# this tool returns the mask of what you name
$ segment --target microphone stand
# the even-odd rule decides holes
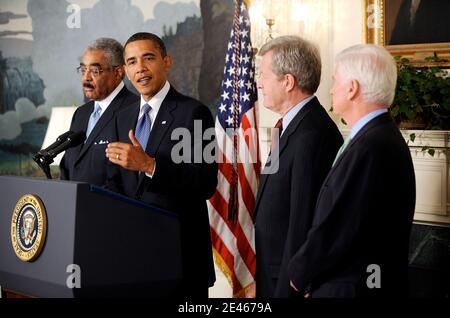
[[[50,170],[50,165],[53,161],[53,159],[46,151],[43,155],[41,152],[38,152],[33,158],[33,159],[39,166],[43,171],[48,179],[52,179],[52,176]]]

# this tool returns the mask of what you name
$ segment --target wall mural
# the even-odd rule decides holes
[[[85,103],[79,78],[76,71],[82,52],[89,42],[99,37],[112,37],[123,43],[131,34],[141,31],[151,32],[161,36],[174,60],[174,65],[169,75],[170,82],[181,92],[201,100],[214,114],[219,98],[226,49],[234,10],[232,0],[73,0],[18,0],[14,1],[0,0],[0,174],[11,174],[33,176],[41,176],[41,172],[31,159],[33,154],[40,149],[45,135],[52,107],[80,105]]]

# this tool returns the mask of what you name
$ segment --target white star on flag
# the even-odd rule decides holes
[[[224,91],[222,95],[220,96],[224,99],[222,100],[225,100],[229,99],[229,93],[225,91]]]
[[[225,84],[227,88],[232,87],[232,81],[228,78],[224,83],[224,86]]]

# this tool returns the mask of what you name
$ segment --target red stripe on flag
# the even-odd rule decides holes
[[[261,172],[261,165],[260,146],[259,139],[258,135],[256,139],[257,147],[257,162],[253,164],[257,178],[257,181],[259,185],[260,174]],[[253,112],[254,123],[253,121],[254,128],[257,132],[258,130],[258,126],[256,118],[257,115],[256,110],[256,103],[252,110]]]
[[[250,143],[248,139],[246,139],[250,137],[250,136],[245,134],[245,131],[246,133],[247,129],[251,129],[252,127],[246,115],[245,113],[242,117],[241,125],[243,130],[243,135],[246,136],[245,141],[247,145],[247,148],[251,149]]]
[[[255,254],[239,222],[234,224],[227,219],[227,211],[222,207],[227,207],[227,204],[224,198],[221,196],[219,192],[216,192],[213,197],[209,199],[211,205],[215,208],[236,238],[237,244],[237,248],[241,257],[252,275],[255,276],[256,269],[256,265]]]
[[[256,162],[253,163],[253,167],[255,171],[257,178],[258,183],[261,170],[261,163],[259,149],[260,149],[258,135],[256,135],[256,149],[252,149],[253,145],[253,143],[251,147],[250,144],[249,136],[245,134],[245,130],[253,128],[257,132],[256,110],[254,106],[250,111],[254,112],[253,113],[254,119],[253,126],[247,116],[247,112],[242,118],[242,122],[241,123],[243,131],[243,135],[246,136],[245,141],[249,150],[249,152],[256,151]]]
[[[234,294],[241,290],[242,286],[236,276],[234,269],[234,258],[226,246],[223,242],[220,236],[215,231],[211,226],[211,238],[214,243],[214,247],[220,255],[228,268],[228,273],[231,273],[231,278],[233,289],[233,294]]]
[[[238,170],[239,180],[241,187],[241,189],[242,199],[245,205],[247,210],[250,214],[253,220],[254,209],[255,205],[255,195],[257,194],[253,194],[253,191],[244,172],[245,166],[241,164],[238,164]]]
[[[222,173],[225,178],[228,182],[229,183],[231,183],[232,175],[232,165],[229,163],[222,163],[220,164],[219,165],[219,169]],[[221,185],[217,186],[220,187],[220,186]]]

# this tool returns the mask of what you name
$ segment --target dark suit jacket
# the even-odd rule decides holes
[[[399,10],[391,38],[388,44],[406,44],[431,43],[450,42],[450,26],[449,21],[450,5],[450,1],[434,0],[421,0],[417,9],[413,23],[411,25],[410,14],[411,0],[404,0]]]
[[[61,180],[81,181],[100,186],[104,185],[106,180],[106,169],[108,161],[105,155],[106,143],[98,143],[104,141],[110,142],[115,141],[115,115],[118,110],[122,109],[139,100],[139,97],[129,91],[124,87],[113,100],[99,119],[86,142],[76,147],[67,149],[61,161],[60,166]],[[69,129],[75,132],[80,131],[86,131],[90,116],[94,108],[94,101],[90,101],[76,109]]]
[[[402,136],[389,114],[382,114],[365,125],[355,136],[331,170],[324,182],[317,202],[313,224],[305,243],[289,264],[289,274],[296,287],[302,291],[310,289],[313,297],[406,296],[409,238],[415,206],[415,176],[410,152]],[[368,289],[366,281],[373,272],[367,272],[369,264],[377,264],[381,270],[381,289]]]
[[[200,286],[206,288],[213,285],[215,279],[208,213],[206,200],[214,194],[217,183],[217,163],[208,163],[204,161],[196,163],[174,163],[171,157],[172,149],[180,140],[172,140],[171,136],[176,128],[183,128],[194,138],[194,120],[201,121],[201,135],[206,129],[214,127],[214,121],[208,108],[192,98],[182,95],[171,87],[159,110],[154,122],[145,152],[156,159],[156,171],[151,179],[144,174],[121,168],[113,164],[109,165],[108,187],[113,190],[143,201],[177,213],[180,221],[184,285],[193,289]],[[119,113],[116,120],[118,140],[127,143],[131,143],[127,135],[130,129],[135,129],[141,104],[137,102],[130,108]],[[202,150],[209,141],[196,144],[188,142],[192,150],[190,159],[194,158],[194,151]]]
[[[287,271],[287,266],[292,256],[299,250],[305,239],[312,222],[315,203],[322,183],[330,169],[336,154],[342,142],[342,136],[334,123],[320,104],[315,97],[299,111],[281,136],[280,144],[278,172],[271,174],[262,174],[258,191],[256,205],[256,262],[257,272],[256,285],[258,297],[290,297],[289,277]],[[274,158],[271,165],[276,167],[276,158]],[[267,163],[264,172],[268,172]]]

